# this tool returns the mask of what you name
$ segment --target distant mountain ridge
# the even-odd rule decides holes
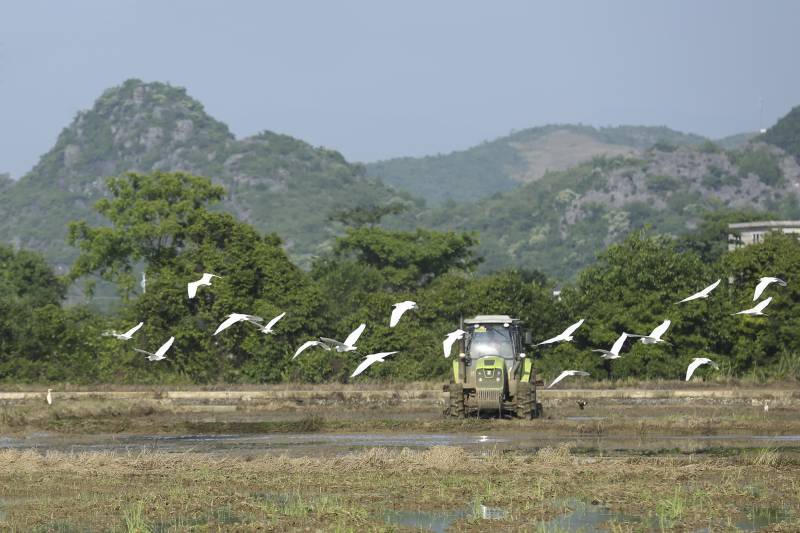
[[[582,125],[560,124],[527,129],[460,151],[418,158],[404,157],[366,164],[368,173],[381,179],[389,185],[424,199],[431,205],[438,205],[449,200],[457,202],[474,201],[513,189],[521,184],[540,179],[546,172],[564,170],[598,156],[636,155],[656,144],[695,146],[707,141],[704,137],[678,132],[665,127],[623,126],[600,128]]]
[[[105,177],[129,171],[182,170],[209,177],[225,186],[228,194],[221,207],[264,231],[275,232],[285,239],[287,252],[301,263],[325,249],[335,232],[327,220],[328,213],[336,208],[387,201],[397,194],[377,180],[367,177],[363,166],[349,163],[336,151],[318,148],[288,136],[266,131],[254,136],[237,140],[225,124],[208,115],[200,103],[187,95],[186,90],[161,83],[147,83],[133,79],[104,92],[91,109],[79,112],[70,125],[61,132],[54,147],[44,155],[32,170],[15,183],[0,180],[0,240],[44,252],[49,259],[63,269],[70,264],[76,252],[65,243],[67,222],[85,218],[97,224],[102,223],[91,207],[105,192]]]

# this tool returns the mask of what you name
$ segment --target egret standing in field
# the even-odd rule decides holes
[[[757,300],[768,286],[773,283],[777,283],[782,286],[787,286],[787,283],[781,279],[776,277],[763,277],[759,279],[759,283],[757,284],[754,292],[753,301]]]
[[[124,333],[120,333],[114,330],[107,331],[102,334],[104,336],[112,336],[119,340],[130,340],[135,333],[143,326],[144,322],[141,322]]]
[[[455,330],[455,331],[448,333],[446,337],[443,342],[444,357],[448,359],[451,353],[452,347],[456,340],[462,339],[466,332],[460,329]]]
[[[645,344],[657,344],[663,342],[669,344],[669,343],[661,338],[667,330],[671,324],[670,320],[666,319],[658,326],[648,335],[642,335],[628,334],[629,337],[639,337],[641,342]]]
[[[557,377],[551,383],[547,388],[551,388],[559,382],[565,378],[571,376],[587,376],[591,375],[588,372],[576,370],[565,370]]]
[[[384,358],[391,355],[398,353],[396,350],[392,352],[384,352],[372,354],[367,355],[365,358],[358,366],[350,377],[356,377],[374,363],[379,362],[384,362]]]
[[[583,324],[584,320],[583,318],[577,322],[568,327],[568,328],[558,335],[549,339],[543,341],[537,344],[537,346],[542,345],[560,342],[569,342],[573,340],[572,334]]]
[[[721,280],[722,279],[718,279],[717,281],[698,292],[687,297],[676,303],[682,303],[690,301],[697,299],[703,299],[708,298],[710,293],[720,284]]]
[[[219,278],[221,277],[210,273],[204,273],[200,279],[196,281],[190,282],[187,285],[187,290],[189,299],[193,299],[196,295],[199,286],[210,286],[212,278],[216,277]]]
[[[418,308],[416,302],[412,301],[404,301],[399,303],[393,304],[393,308],[390,319],[390,327],[393,328],[397,325],[401,317],[406,311]]]
[[[320,337],[320,340],[330,346],[334,347],[337,352],[347,352],[356,350],[355,344],[363,332],[367,324],[362,323],[354,330],[350,333],[343,343],[331,338]]]
[[[46,401],[48,405],[52,405],[53,400],[52,397],[52,389],[48,388],[47,391],[46,397]]]
[[[772,300],[772,296],[762,301],[752,308],[737,312],[732,315],[739,315],[762,316],[766,316],[763,311],[770,303]]]
[[[614,343],[611,348],[611,350],[596,349],[591,350],[594,352],[598,352],[603,354],[601,357],[605,359],[616,359],[621,357],[619,353],[629,335],[627,333],[623,332]]]
[[[685,379],[688,382],[696,369],[700,366],[706,364],[712,365],[715,369],[719,369],[718,365],[711,360],[707,358],[694,358],[687,368],[687,371]]]
[[[213,335],[216,335],[238,322],[245,321],[252,323],[260,327],[264,326],[259,322],[263,321],[263,318],[257,316],[240,313],[233,313],[228,315],[224,321],[220,324]]]
[[[310,340],[301,345],[296,351],[292,358],[294,359],[301,353],[307,349],[313,346],[321,347],[327,351],[331,351],[331,347],[323,342],[314,340]]]
[[[147,359],[151,361],[158,361],[166,359],[166,353],[172,345],[176,337],[172,336],[154,353],[143,350],[136,348],[133,349],[136,351],[148,355]]]

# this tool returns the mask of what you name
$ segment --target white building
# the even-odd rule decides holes
[[[789,234],[800,234],[800,221],[794,220],[785,220],[783,221],[761,221],[755,222],[733,223],[728,225],[729,234],[728,236],[729,250],[734,250],[742,246],[759,243],[763,240],[765,234],[769,232],[776,231]]]

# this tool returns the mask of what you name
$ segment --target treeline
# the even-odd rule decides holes
[[[109,196],[95,206],[110,225],[98,228],[79,221],[70,226],[70,243],[81,252],[69,275],[60,280],[39,255],[0,246],[0,380],[8,382],[206,383],[217,382],[344,381],[366,352],[396,350],[400,353],[385,364],[371,366],[364,378],[395,380],[446,380],[449,362],[442,357],[441,339],[464,318],[477,314],[508,314],[524,319],[536,342],[552,336],[580,318],[586,319],[572,343],[530,349],[539,367],[548,379],[567,368],[587,370],[596,378],[680,378],[692,357],[708,356],[721,365],[721,370],[701,369],[697,375],[774,377],[796,379],[800,374],[800,244],[794,236],[770,235],[762,243],[731,252],[725,250],[727,219],[737,219],[738,213],[713,213],[699,229],[679,240],[637,231],[601,254],[594,265],[583,270],[574,285],[562,288],[558,298],[553,295],[553,283],[535,269],[475,275],[477,235],[424,230],[394,232],[377,226],[382,213],[391,213],[391,207],[351,212],[347,231],[306,273],[289,261],[278,236],[261,234],[249,225],[213,208],[226,192],[205,178],[179,173],[159,173],[126,175],[108,180]],[[90,293],[98,278],[116,286],[124,304],[111,315],[62,304],[67,285],[81,282]],[[646,334],[667,317],[673,324],[665,336],[671,345],[628,344],[624,358],[608,362],[589,350],[609,347],[621,332]],[[356,354],[309,350],[293,361],[291,356],[302,342],[321,336],[341,339],[362,321],[368,324]],[[286,311],[272,336],[251,327],[235,326],[216,337],[211,334],[228,313],[241,312],[270,318]],[[752,306],[753,287],[761,276],[778,276],[789,282],[787,287],[770,286],[767,296],[775,296],[764,317],[731,316],[735,312]],[[172,335],[177,339],[165,362],[152,363],[133,350],[133,346],[152,351]],[[420,309],[406,314],[395,329],[387,326],[392,303],[414,299]],[[724,281],[708,300],[676,305],[679,300],[720,278]],[[185,285],[207,271],[222,276],[188,300]],[[142,320],[146,324],[129,342],[102,335],[105,330],[125,330]],[[147,271],[146,291],[139,288],[140,271]],[[339,212],[336,219],[348,223],[348,213]],[[302,224],[305,214],[297,211],[295,223]]]

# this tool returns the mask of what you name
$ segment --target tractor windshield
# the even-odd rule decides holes
[[[473,330],[470,339],[468,351],[471,357],[481,357],[491,355],[499,356],[508,359],[514,360],[514,349],[512,341],[510,328],[505,327],[501,324],[489,324],[485,325],[477,325]]]

